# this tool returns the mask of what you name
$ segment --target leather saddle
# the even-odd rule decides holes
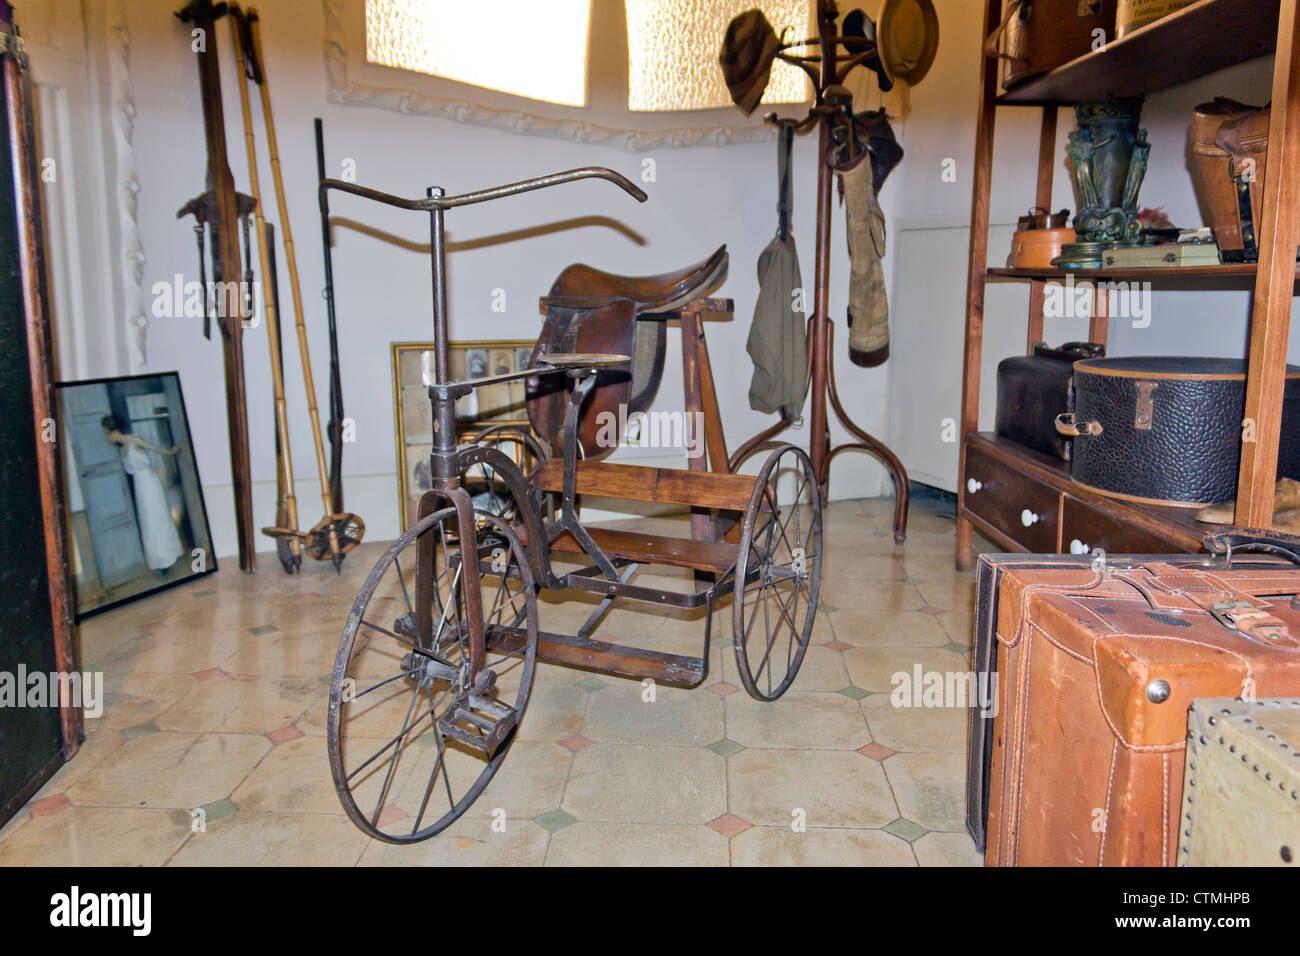
[[[605,427],[609,419],[601,413],[613,413],[615,423],[648,409],[657,394],[664,367],[666,335],[665,322],[654,319],[655,314],[672,312],[714,291],[725,279],[729,262],[725,244],[706,259],[684,269],[655,276],[630,277],[604,272],[584,264],[572,264],[563,270],[541,302],[546,311],[543,327],[530,359],[530,368],[544,363],[548,353],[611,353],[632,356],[630,366],[603,369],[583,406],[578,435],[584,457],[590,461],[608,456],[623,436]],[[560,373],[527,379],[527,412],[538,437],[559,451],[563,421],[573,381]]]

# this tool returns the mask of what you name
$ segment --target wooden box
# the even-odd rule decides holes
[[[1220,265],[1219,247],[1213,243],[1165,243],[1160,245],[1129,247],[1112,247],[1103,253],[1102,259],[1104,268],[1157,268],[1207,266]]]
[[[1300,698],[1264,699],[1201,698],[1194,701],[1189,711],[1187,756],[1178,857],[1179,866],[1300,866]]]

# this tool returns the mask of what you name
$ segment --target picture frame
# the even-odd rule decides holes
[[[390,342],[392,369],[400,529],[404,532],[416,519],[420,497],[429,489],[428,459],[432,448],[432,408],[427,389],[434,382],[433,355],[435,344],[430,341]],[[525,406],[525,383],[522,378],[513,382],[484,386],[457,402],[456,427],[458,440],[495,425],[509,425],[532,433]],[[475,340],[448,342],[448,374],[452,380],[464,380],[526,369],[535,344],[532,340]],[[523,449],[505,448],[506,453],[520,453]]]
[[[155,593],[215,573],[218,567],[178,372],[173,371],[56,383],[56,436],[62,460],[71,571],[77,621]]]

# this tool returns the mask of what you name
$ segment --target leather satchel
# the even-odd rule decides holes
[[[1032,356],[1011,356],[1002,360],[997,367],[997,393],[995,427],[997,433],[1055,458],[1070,460],[1070,441],[1058,433],[1055,426],[1056,416],[1072,408],[1073,367],[1076,361],[1104,356],[1104,346],[1096,343],[1068,342],[1058,348],[1050,348],[1044,343],[1035,343]]]
[[[1252,262],[1258,260],[1258,233],[1265,184],[1270,109],[1246,105],[1224,97],[1196,106],[1191,127],[1192,173],[1198,194],[1210,210],[1212,227],[1222,260],[1226,262]]]
[[[969,818],[987,825],[986,865],[1173,865],[1178,851],[1188,707],[1200,697],[1300,697],[1300,611],[1292,602],[1300,590],[1300,537],[1237,530],[1209,539],[1211,551],[1237,550],[1230,561],[1167,555],[1109,559],[1104,574],[1092,557],[1050,559],[984,555],[980,563],[997,564],[1010,557],[1000,579],[996,609],[997,708],[991,733],[972,743],[972,761],[988,747],[986,816],[979,805],[982,787],[970,787]],[[1241,553],[1255,545],[1281,551],[1287,558]]]

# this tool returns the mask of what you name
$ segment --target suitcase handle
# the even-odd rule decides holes
[[[1234,528],[1207,534],[1204,539],[1205,548],[1212,554],[1225,556],[1225,566],[1231,566],[1233,551],[1262,551],[1280,555],[1300,565],[1300,536],[1264,529]]]
[[[1103,430],[1101,423],[1096,421],[1076,422],[1072,413],[1063,413],[1056,416],[1055,421],[1055,428],[1058,434],[1067,437],[1078,437],[1082,435],[1096,436],[1101,434]]]
[[[1073,362],[1086,359],[1105,357],[1105,347],[1098,343],[1073,341],[1064,343],[1058,347],[1052,347],[1043,342],[1036,342],[1033,346],[1033,352],[1035,356],[1052,358],[1057,360]]]

